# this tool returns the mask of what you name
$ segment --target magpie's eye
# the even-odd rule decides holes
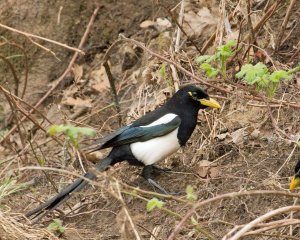
[[[188,92],[190,96],[194,99],[198,99],[198,93],[194,91],[189,91],[191,92]]]

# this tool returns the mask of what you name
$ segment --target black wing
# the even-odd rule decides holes
[[[102,138],[100,138],[94,141],[91,146],[84,148],[84,151],[91,153],[92,152],[106,148],[102,146],[105,144],[116,137],[121,134],[131,126],[129,125],[130,126],[125,126],[109,134]]]
[[[153,138],[163,136],[169,133],[178,128],[181,122],[180,118],[181,117],[177,116],[173,119],[167,123],[146,127],[140,126],[134,127],[129,125],[120,129],[104,138],[105,142],[101,141],[103,144],[91,150],[91,152],[102,149],[112,147],[119,146],[136,142],[141,142],[149,140]]]

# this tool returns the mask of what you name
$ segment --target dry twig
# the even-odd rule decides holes
[[[78,50],[77,52],[75,52],[67,68],[64,73],[60,76],[48,91],[35,105],[34,108],[29,111],[29,114],[33,113],[35,109],[36,108],[42,104],[53,92],[60,84],[71,70],[73,65],[75,62],[79,54]],[[91,17],[84,34],[82,38],[78,47],[78,48],[82,48],[86,41],[89,33],[90,31],[99,9],[99,7],[97,7],[94,11],[92,17]],[[0,140],[0,144],[2,144],[17,128],[17,126],[15,126]],[[22,122],[28,118],[25,116],[19,120]]]
[[[219,195],[218,196],[202,201],[198,201],[186,214],[181,220],[175,227],[171,234],[169,235],[168,240],[173,240],[178,232],[182,229],[184,225],[191,217],[196,211],[206,205],[210,204],[226,199],[230,199],[245,196],[258,196],[263,195],[261,196],[269,195],[295,197],[300,198],[300,194],[296,194],[280,191],[279,191],[258,190],[254,191],[235,192]]]
[[[277,40],[275,46],[275,52],[277,52],[281,45],[281,43],[284,33],[285,30],[288,22],[291,15],[291,12],[293,7],[297,1],[295,0],[291,0],[290,3],[289,7],[288,8],[283,22],[280,29]]]
[[[247,224],[232,237],[227,240],[237,240],[241,237],[248,231],[254,227],[259,223],[268,219],[279,214],[292,211],[300,211],[300,206],[286,206],[269,212],[257,218],[251,222]],[[225,240],[226,240],[226,238],[222,239]]]
[[[118,114],[119,126],[121,126],[121,122],[122,120],[120,114],[120,107],[117,93],[115,85],[115,82],[109,67],[108,61],[105,61],[103,64],[104,67],[110,84],[112,95],[113,93],[113,98],[114,104],[116,108]]]
[[[4,28],[10,31],[15,32],[19,34],[23,35],[30,39],[30,38],[34,38],[38,39],[55,44],[68,49],[76,52],[82,54],[84,54],[85,53],[81,50],[79,49],[82,47],[77,48],[71,47],[67,45],[47,38],[41,37],[40,36],[29,33],[24,32],[10,27],[0,23],[0,27]]]
[[[149,49],[141,43],[133,39],[126,38],[125,36],[121,35],[120,36],[123,40],[131,42],[136,45],[143,49],[153,56],[154,56],[172,65],[173,65],[179,70],[184,73],[188,76],[200,83],[213,88],[222,92],[230,94],[233,94],[240,98],[248,99],[250,100],[263,101],[263,99],[259,96],[254,96],[254,91],[252,91],[248,88],[242,85],[233,82],[228,80],[226,82],[240,89],[242,89],[249,93],[253,94],[251,95],[240,94],[234,91],[231,91],[219,86],[207,81],[206,81],[190,72],[184,68],[178,63]],[[293,103],[282,101],[276,99],[273,99],[269,100],[270,103],[281,104],[287,107],[289,107],[300,108],[300,105],[295,102]]]

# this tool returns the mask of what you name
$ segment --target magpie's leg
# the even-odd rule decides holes
[[[154,187],[158,189],[163,193],[167,195],[172,195],[175,193],[171,193],[165,190],[165,189],[152,179],[153,167],[152,165],[148,165],[144,166],[144,167],[142,171],[142,175],[148,182],[150,184]]]
[[[26,213],[25,216],[28,217],[36,218],[45,212],[48,211],[56,209],[57,207],[70,198],[72,193],[77,192],[83,188],[89,183],[85,180],[81,178],[79,178],[65,188],[59,193],[55,196],[51,198],[44,203],[40,205],[36,208]],[[101,172],[105,171],[109,166],[113,164],[113,159],[109,157],[108,157],[96,164],[96,169]],[[86,178],[91,180],[95,180],[96,176],[93,172],[89,171],[83,176]]]

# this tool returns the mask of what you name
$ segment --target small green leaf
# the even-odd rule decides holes
[[[54,125],[50,126],[48,130],[48,134],[52,136],[56,134],[57,132],[57,130],[59,126],[57,125]]]
[[[289,72],[282,70],[278,70],[280,71],[274,71],[270,76],[270,80],[273,82],[278,82],[283,79],[288,79],[289,81],[292,77],[292,74],[288,73]]]
[[[197,200],[197,197],[193,190],[193,187],[190,185],[189,184],[186,188],[186,194],[187,194],[186,198],[189,200],[194,200],[192,201]]]
[[[44,159],[40,158],[42,159],[37,159],[38,163],[40,166],[44,166],[45,164],[45,159]]]
[[[198,223],[196,219],[192,216],[191,219],[191,223],[194,225],[198,225]]]
[[[245,82],[251,85],[255,85],[258,90],[263,90],[266,94],[268,97],[272,97],[275,93],[278,88],[279,84],[280,81],[284,79],[291,79],[292,77],[292,71],[283,71],[285,70],[274,71],[271,75],[268,69],[263,63],[260,62],[255,65],[249,64],[245,64],[241,69],[241,71],[236,74],[237,79],[238,78],[243,78]]]
[[[210,63],[211,61],[215,60],[216,56],[215,58],[215,55],[204,55],[197,57],[195,61],[196,61],[196,63],[200,64],[206,62],[206,63]]]
[[[131,192],[132,195],[134,196],[138,196],[138,193],[136,189],[133,189]]]
[[[234,46],[237,42],[236,40],[232,39],[228,41],[225,45],[226,47],[230,47]]]
[[[297,144],[298,147],[300,147],[300,140]]]
[[[260,81],[262,77],[268,74],[268,70],[266,66],[262,63],[257,63],[256,65],[248,64],[243,65],[240,72],[239,71],[236,75],[237,78],[243,78],[245,81],[246,82],[251,85],[255,84],[255,83]]]
[[[166,72],[166,68],[165,63],[162,63],[161,67],[159,71],[160,72],[160,76],[163,78],[165,78]]]
[[[152,199],[148,201],[147,206],[147,211],[149,212],[153,210],[153,209],[157,207],[157,208],[161,209],[165,203],[161,201],[156,198],[152,198]]]
[[[52,223],[49,224],[47,228],[49,231],[57,234],[60,235],[63,233],[64,233],[65,229],[62,225],[62,221],[59,219],[53,219]]]
[[[269,74],[267,74],[260,76],[256,77],[254,81],[252,82],[255,83],[256,83],[259,89],[262,89],[267,88],[270,82],[269,79]]]
[[[294,68],[289,70],[288,73],[291,74],[292,74],[296,72],[300,71],[300,65]]]
[[[93,129],[85,127],[76,127],[69,125],[53,125],[48,129],[48,133],[51,135],[55,135],[57,133],[63,133],[69,138],[73,145],[77,148],[79,147],[78,142],[79,137],[83,135],[89,136],[93,136],[97,133]]]
[[[211,78],[211,77],[215,77],[218,73],[218,70],[214,68],[208,63],[202,63],[200,66],[200,68],[206,72],[207,76]]]
[[[215,54],[219,57],[222,57],[225,61],[231,56],[233,56],[234,52],[231,50],[232,46],[236,44],[236,41],[235,40],[232,40],[228,41],[225,45],[219,46],[217,49],[217,53]]]

